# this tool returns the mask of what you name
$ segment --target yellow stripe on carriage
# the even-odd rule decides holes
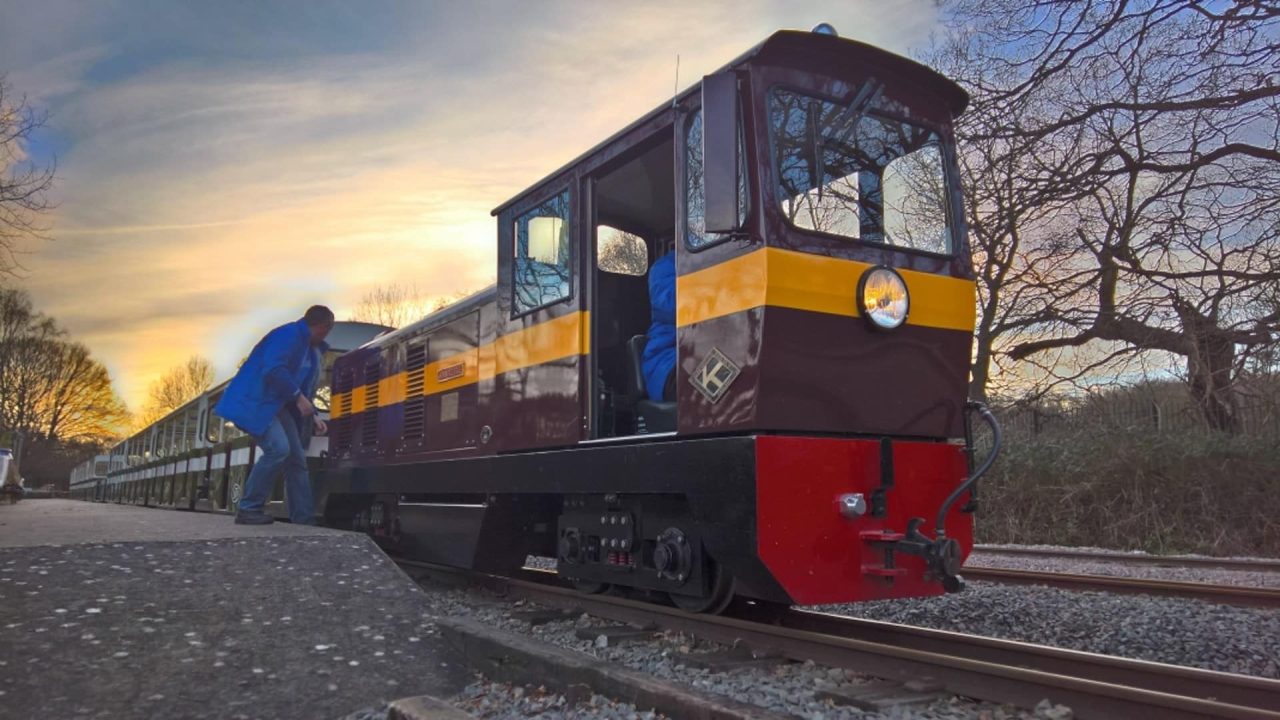
[[[378,389],[377,406],[384,406],[391,405],[403,401],[406,396],[406,385],[407,377],[406,373],[400,373],[378,380]]]
[[[366,409],[367,397],[367,386],[354,387],[351,393],[351,399],[350,406],[352,414],[360,413]]]
[[[478,382],[479,378],[479,349],[471,349],[428,364],[421,371],[423,375],[423,389],[420,395],[430,395],[445,392]]]
[[[330,401],[332,419],[394,404],[414,397],[427,396],[447,392],[492,378],[499,374],[556,361],[589,353],[589,312],[579,311],[503,335],[493,342],[443,358],[415,371],[422,373],[422,392],[410,394],[407,371],[378,380],[378,395],[374,402],[369,402],[368,385],[359,386],[346,393],[334,393]]]

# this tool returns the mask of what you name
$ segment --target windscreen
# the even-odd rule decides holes
[[[778,183],[778,197],[784,216],[797,228],[856,240],[943,254],[952,252],[943,156],[938,132],[910,121],[904,108],[884,97],[881,85],[872,79],[845,101],[837,101],[783,88],[773,88],[768,99]]]

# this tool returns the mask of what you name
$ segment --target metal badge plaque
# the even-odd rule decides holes
[[[461,377],[465,374],[465,362],[459,362],[451,365],[439,368],[437,372],[437,382],[442,383]]]
[[[713,348],[693,372],[690,378],[690,383],[705,397],[713,404],[722,398],[729,386],[740,373],[740,368],[731,361],[717,348]]]

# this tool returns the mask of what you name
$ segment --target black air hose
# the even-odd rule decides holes
[[[992,430],[993,440],[991,450],[977,470],[948,496],[941,506],[936,519],[936,539],[940,540],[945,537],[945,518],[952,505],[967,491],[987,472],[998,456],[1002,445],[1002,431],[998,422],[985,403],[971,402],[966,407],[970,410],[976,410]]]

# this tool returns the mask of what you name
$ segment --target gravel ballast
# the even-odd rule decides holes
[[[1280,572],[1250,571],[1205,567],[1182,567],[1176,565],[1177,557],[1169,558],[1169,565],[1157,565],[1141,563],[1129,563],[1101,558],[1097,560],[1081,558],[1037,557],[1018,554],[1003,554],[994,550],[973,553],[965,563],[966,567],[984,567],[1031,571],[1104,576],[1264,588],[1280,588]]]
[[[492,628],[521,634],[653,675],[657,678],[682,683],[702,691],[724,695],[738,701],[803,718],[830,720],[846,718],[919,718],[927,720],[996,720],[1042,717],[1034,712],[942,694],[933,703],[895,708],[885,712],[869,712],[816,699],[815,691],[835,685],[871,683],[874,679],[849,671],[807,663],[783,662],[776,664],[719,671],[688,667],[682,663],[682,654],[721,651],[726,647],[679,633],[657,633],[652,640],[617,643],[578,639],[576,629],[611,624],[599,619],[581,616],[535,626],[511,617],[511,613],[537,607],[522,601],[512,603],[491,600],[474,591],[438,589],[428,584],[423,589],[439,617],[470,617]],[[661,717],[625,704],[611,703],[602,698],[592,701],[559,704],[563,697],[533,688],[520,689],[482,680],[451,700],[458,706],[489,719],[527,717],[535,712],[530,702],[550,713],[537,717],[610,718],[646,718]]]
[[[461,710],[483,720],[521,720],[534,717],[545,720],[664,720],[667,716],[649,711],[639,711],[631,704],[615,702],[607,698],[593,694],[579,698],[571,698],[547,691],[540,687],[529,687],[488,681],[480,677],[448,701]],[[390,706],[385,704],[376,708],[369,708],[345,716],[340,720],[390,720]]]
[[[1054,588],[971,582],[963,592],[938,597],[825,606],[814,609],[850,616],[1031,642],[1085,651],[1276,679],[1280,678],[1280,610],[1243,608],[1187,599],[1060,590]]]
[[[829,606],[814,609],[859,617],[1039,643],[1092,652],[1280,679],[1280,612],[1212,604],[1193,600],[1063,590],[972,581],[963,593],[939,597]],[[832,684],[868,682],[867,678],[848,671],[801,662],[714,671],[684,666],[684,653],[710,652],[724,647],[677,633],[659,633],[654,640],[620,644],[578,639],[574,632],[580,627],[605,625],[605,621],[581,616],[532,627],[510,615],[536,606],[523,602],[510,603],[480,592],[438,588],[429,584],[423,590],[436,617],[466,616],[503,631],[519,633],[669,680],[803,718],[935,718],[940,719],[1070,718],[1070,709],[1045,703],[1037,710],[1002,707],[946,695],[932,703],[871,713],[818,700],[814,691]],[[665,716],[596,695],[572,698],[541,688],[494,682],[480,676],[450,701],[479,717],[503,720],[516,718],[651,719]],[[1038,569],[1037,563],[1053,564],[1044,570],[1096,575],[1093,565],[1110,566],[1119,574],[1218,583],[1217,577],[1232,575],[1243,585],[1258,584],[1248,577],[1273,575],[1212,569],[1125,565],[1087,560],[1043,559],[985,553],[992,566]],[[529,558],[531,567],[554,567],[553,559]]]

